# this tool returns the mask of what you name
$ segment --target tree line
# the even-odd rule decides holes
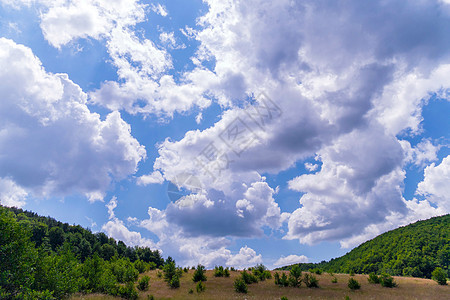
[[[449,274],[450,256],[450,214],[433,218],[411,224],[407,226],[398,228],[380,235],[373,239],[362,244],[343,256],[329,261],[323,261],[319,263],[301,263],[297,265],[304,271],[317,268],[325,271],[337,273],[350,273],[367,274],[371,273],[380,274],[386,274],[398,276],[408,276],[426,278],[432,278],[432,273],[436,268],[440,268],[444,273]],[[285,270],[290,270],[293,266],[286,266],[278,269]]]
[[[165,262],[158,250],[152,250],[147,247],[131,247],[122,242],[108,237],[102,232],[94,233],[82,227],[60,222],[52,218],[39,216],[35,213],[16,208],[7,208],[0,205],[0,299],[60,299],[68,296],[76,292],[100,292],[132,299],[138,296],[133,284],[137,279],[139,274],[151,269],[162,268]]]

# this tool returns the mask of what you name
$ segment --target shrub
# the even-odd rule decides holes
[[[445,271],[442,268],[438,267],[432,272],[432,279],[436,281],[439,285],[447,285],[447,275]]]
[[[221,266],[217,267],[217,265],[214,269],[214,276],[217,277],[223,277],[224,275],[224,268]]]
[[[281,282],[280,277],[278,272],[275,272],[274,276],[274,280],[276,285],[281,285]]]
[[[253,268],[252,268],[248,270],[252,270],[253,275],[260,281],[264,281],[265,279],[269,279],[271,278],[271,274],[263,264],[259,264]]]
[[[293,287],[300,287],[302,279],[302,272],[299,266],[298,265],[294,265],[291,269],[290,271],[289,278],[289,285]]]
[[[175,274],[169,282],[169,286],[172,288],[179,288],[180,286],[180,281],[178,276],[176,275]]]
[[[391,288],[396,287],[397,285],[392,276],[389,275],[384,273],[384,274],[381,275],[379,279],[380,279],[381,286]]]
[[[176,271],[175,262],[171,261],[167,263],[163,266],[164,278],[167,282],[171,283],[170,282],[175,275],[176,275]]]
[[[348,286],[351,290],[355,290],[360,289],[361,286],[360,285],[358,281],[353,278],[350,278],[348,282]]]
[[[289,283],[286,273],[283,273],[280,280],[280,285],[286,287],[290,284]]]
[[[185,273],[188,273],[188,268],[186,267],[184,267],[183,270]]]
[[[317,278],[314,275],[310,274],[305,274],[303,280],[305,284],[308,288],[317,288],[319,287]]]
[[[243,279],[241,278],[237,278],[234,283],[234,287],[236,292],[241,293],[246,293],[248,292],[247,285]]]
[[[155,299],[153,295],[147,295],[147,300],[155,300]]]
[[[230,277],[230,272],[228,268],[227,267],[224,271],[224,277]]]
[[[144,291],[148,289],[149,285],[149,280],[150,280],[149,276],[143,276],[138,282],[138,289],[142,291]]]
[[[207,281],[207,279],[205,275],[205,267],[199,264],[196,269],[194,273],[192,281],[193,280],[195,282],[203,281]]]
[[[237,270],[233,267],[230,267],[231,272],[232,271],[236,271]]]
[[[334,278],[330,281],[333,283],[337,283],[338,281],[336,277],[332,277]]]
[[[368,282],[372,284],[379,284],[380,282],[380,278],[373,272],[369,274]]]
[[[147,265],[144,261],[140,260],[136,260],[133,264],[134,264],[134,267],[140,274],[145,272],[146,271],[148,266]]]
[[[285,296],[283,296],[279,299],[282,300],[287,300],[289,299]]]
[[[196,290],[198,294],[199,293],[204,292],[206,288],[203,282],[201,281],[199,281],[196,286]]]
[[[125,286],[119,286],[118,291],[118,295],[122,297],[122,298],[129,299],[133,300],[138,299],[138,294],[134,286],[134,283],[132,282],[127,282]]]
[[[246,284],[257,283],[258,281],[257,277],[251,273],[249,273],[245,270],[241,272],[241,275],[242,279]]]

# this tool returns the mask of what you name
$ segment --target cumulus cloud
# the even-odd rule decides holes
[[[301,263],[305,263],[309,262],[309,259],[304,255],[289,255],[285,257],[284,256],[280,257],[274,264],[274,266],[283,266]]]
[[[440,207],[442,207],[445,211],[450,212],[450,184],[449,186],[450,178],[450,156],[446,156],[439,165],[433,163],[425,168],[423,181],[418,184],[417,193],[426,197],[430,202],[434,203]]]
[[[151,184],[160,184],[164,182],[164,179],[162,175],[159,171],[155,171],[150,174],[145,175],[141,176],[137,179],[137,184],[145,186]]]
[[[75,193],[85,194],[92,200],[101,199],[113,180],[120,180],[135,172],[140,161],[146,157],[146,150],[131,134],[130,126],[122,120],[119,112],[111,112],[103,121],[98,114],[91,113],[86,105],[87,97],[80,87],[72,82],[66,74],[54,74],[46,72],[39,61],[27,47],[19,45],[8,39],[1,38],[0,66],[4,71],[0,76],[0,94],[2,99],[0,106],[0,177],[7,177],[21,187],[39,196],[54,195],[69,195]]]
[[[26,200],[28,193],[22,188],[16,184],[13,180],[6,178],[0,178],[0,204],[11,207],[16,207],[20,208],[26,204]]]
[[[400,218],[416,215],[410,212],[412,203],[403,199],[404,164],[410,161],[411,151],[396,137],[401,134],[420,134],[422,107],[432,100],[431,94],[447,97],[449,67],[450,39],[441,29],[450,25],[449,11],[431,1],[408,3],[374,2],[367,6],[355,1],[340,3],[329,1],[283,1],[271,2],[253,1],[239,2],[210,0],[208,12],[198,20],[201,27],[192,34],[201,44],[197,57],[198,61],[214,59],[214,72],[221,82],[213,87],[218,102],[224,106],[231,106],[212,127],[202,131],[190,131],[179,141],[166,140],[160,147],[159,154],[154,166],[169,179],[187,170],[199,178],[203,185],[219,191],[219,199],[235,204],[241,216],[255,209],[248,199],[226,197],[239,189],[240,183],[251,184],[256,176],[265,172],[276,173],[289,168],[305,158],[319,156],[323,164],[320,171],[314,174],[303,174],[290,181],[289,188],[304,193],[300,200],[300,207],[289,216],[287,239],[298,239],[304,243],[315,243],[325,240],[342,240],[362,234],[374,224],[386,223],[386,218]],[[234,99],[247,97],[262,87],[279,107],[282,113],[281,122],[274,120],[261,129],[254,122],[243,119],[245,108],[234,106]],[[242,140],[255,142],[246,146],[244,151],[232,151],[222,139],[224,130],[242,122],[248,129]],[[437,147],[425,140],[414,147],[413,156],[416,163],[428,163],[436,159]],[[180,222],[188,216],[179,214],[170,221],[193,230],[191,221]],[[205,161],[203,155],[205,149],[214,151],[215,164]],[[215,173],[219,180],[207,173],[219,163],[228,166]],[[200,157],[207,163],[199,166],[195,159]],[[415,26],[425,29],[419,33],[410,29]]]
[[[126,244],[130,246],[146,246],[152,248],[158,248],[153,241],[149,239],[143,238],[139,232],[129,230],[125,225],[123,221],[117,218],[114,211],[118,205],[118,201],[117,197],[113,196],[111,200],[105,205],[107,208],[109,217],[109,221],[102,226],[101,230],[105,232],[108,236],[113,238],[119,241],[122,241]]]

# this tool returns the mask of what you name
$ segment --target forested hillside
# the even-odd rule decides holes
[[[57,221],[49,217],[41,217],[34,213],[15,208],[7,208],[0,205],[0,299],[59,299],[78,291],[87,292],[100,292],[130,298],[136,293],[133,284],[124,286],[118,284],[136,281],[139,273],[161,266],[165,263],[159,251],[150,249],[146,247],[129,247],[122,242],[109,238],[103,233],[93,233],[89,230]]]
[[[319,268],[323,270],[338,273],[387,273],[393,275],[397,275],[418,277],[431,278],[431,273],[436,267],[440,267],[448,273],[450,261],[450,215],[445,215],[414,223],[382,234],[373,239],[362,244],[345,255],[339,258],[333,259],[328,262],[299,264],[303,270],[307,270],[311,268]],[[279,269],[289,269],[293,266],[287,266]]]

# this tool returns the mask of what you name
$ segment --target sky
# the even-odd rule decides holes
[[[317,262],[337,257],[379,234],[409,223],[450,213],[450,0],[401,1],[251,0],[172,0],[155,2],[132,0],[0,0],[0,204],[14,206],[102,232],[131,246],[147,246],[175,259],[180,266],[202,264],[209,268],[220,265],[242,268],[262,263],[271,268],[301,262]]]

